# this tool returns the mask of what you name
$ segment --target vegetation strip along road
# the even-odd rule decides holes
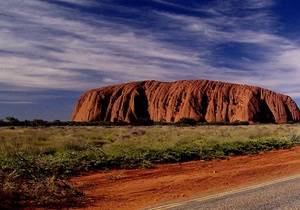
[[[290,148],[300,143],[299,126],[295,125],[266,125],[234,126],[205,126],[187,127],[165,126],[135,127],[41,127],[4,127],[0,129],[0,155],[1,165],[0,178],[1,182],[0,193],[3,205],[10,206],[27,205],[29,201],[41,206],[53,205],[60,202],[67,203],[69,198],[83,195],[69,183],[65,181],[71,177],[89,171],[98,169],[103,170],[108,170],[116,168],[132,169],[141,167],[146,168],[152,168],[159,163],[169,163],[184,162],[192,160],[210,160],[216,158],[224,158],[228,156],[248,154],[255,154],[261,151]]]

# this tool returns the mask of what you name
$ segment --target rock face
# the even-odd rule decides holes
[[[290,121],[300,121],[300,112],[295,102],[288,96],[276,93],[272,91],[258,87],[205,80],[181,80],[183,81],[169,82],[143,81],[104,87],[86,92],[82,95],[76,105],[72,116],[71,121],[120,121],[131,122],[140,118],[149,118],[155,121],[178,122],[182,117],[192,118],[198,121],[209,122],[224,122],[243,121],[267,123],[284,123]]]

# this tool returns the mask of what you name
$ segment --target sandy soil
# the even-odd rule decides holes
[[[78,177],[72,179],[86,195],[94,200],[86,209],[140,209],[151,206],[170,201],[179,200],[230,190],[257,183],[299,173],[300,173],[300,147],[295,147],[289,150],[281,150],[251,155],[235,157],[229,157],[228,159],[207,161],[195,161],[178,164],[174,164],[158,165],[153,169],[119,170],[101,171]]]

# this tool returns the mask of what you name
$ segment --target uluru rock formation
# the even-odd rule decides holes
[[[88,91],[81,96],[76,105],[70,121],[117,121],[132,122],[140,118],[147,118],[156,121],[176,122],[183,118],[192,118],[198,121],[207,122],[225,122],[242,121],[266,123],[285,123],[289,121],[300,121],[300,111],[295,102],[288,96],[274,92],[270,90],[258,87],[206,80],[180,80],[182,81],[170,82],[146,81],[135,82],[104,87]]]

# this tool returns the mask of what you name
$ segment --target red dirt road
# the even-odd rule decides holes
[[[178,164],[172,164],[158,165],[153,169],[119,170],[113,170],[105,172],[101,171],[92,174],[74,178],[72,179],[87,196],[95,200],[86,209],[141,209],[147,207],[174,200],[183,199],[225,191],[253,184],[286,176],[300,173],[300,146],[287,150],[281,150],[251,155],[236,157],[230,157],[224,160],[202,161],[195,161]]]

